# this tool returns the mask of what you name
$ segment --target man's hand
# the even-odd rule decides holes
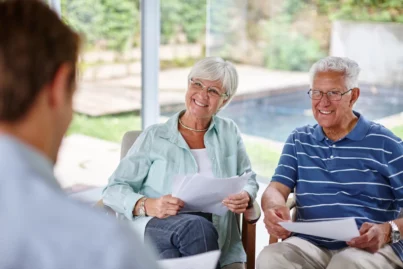
[[[346,243],[351,247],[353,247],[365,250],[371,253],[375,253],[387,243],[389,242],[389,236],[391,229],[389,223],[377,224],[365,222],[361,227],[359,231],[360,232],[360,236],[353,239]]]
[[[288,207],[286,206],[277,206],[272,208],[271,208],[264,211],[264,220],[265,226],[269,234],[273,235],[279,238],[284,239],[288,238],[291,234],[292,233],[288,231],[278,224],[280,222],[289,221],[291,220],[290,215],[290,211]]]
[[[178,198],[174,197],[171,196],[173,195],[166,195],[156,199],[148,198],[145,202],[145,206],[146,212],[148,216],[152,216],[162,219],[160,218],[165,218],[171,216],[177,215],[179,211],[183,208],[184,204],[184,202]]]
[[[222,202],[229,210],[237,214],[244,213],[247,208],[248,205],[250,200],[249,194],[245,191],[241,191],[240,193],[231,195],[224,199]]]

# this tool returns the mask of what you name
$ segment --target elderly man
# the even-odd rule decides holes
[[[383,126],[368,120],[352,109],[360,94],[357,81],[360,69],[357,63],[347,58],[327,57],[314,64],[311,69],[311,88],[308,93],[312,101],[312,112],[318,124],[299,128],[293,131],[285,144],[278,166],[270,184],[262,197],[262,207],[265,215],[264,222],[269,233],[285,240],[268,246],[260,253],[257,262],[257,269],[274,268],[344,268],[382,268],[382,269],[403,267],[403,243],[400,239],[400,231],[403,231],[403,219],[396,219],[403,202],[403,141]],[[297,217],[295,221],[302,222],[322,221],[353,217],[356,221],[361,235],[348,242],[334,240],[301,234],[295,234],[291,234],[277,223],[290,220],[290,211],[285,205],[288,195],[295,189]]]
[[[79,36],[61,21],[41,0],[7,0],[0,2],[0,188],[0,268],[39,269],[91,269],[133,268],[140,269],[158,268],[154,256],[145,249],[139,239],[132,234],[129,228],[117,223],[113,219],[69,199],[61,190],[53,174],[53,168],[60,143],[72,117],[72,101],[75,90],[76,66],[79,49]]]

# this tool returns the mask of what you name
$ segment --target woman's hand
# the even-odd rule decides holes
[[[250,199],[250,198],[249,194],[245,191],[241,191],[240,193],[231,195],[224,199],[222,202],[229,210],[235,213],[239,214],[244,212],[248,206]]]
[[[178,198],[174,197],[171,196],[173,195],[166,195],[159,198],[148,198],[145,202],[145,206],[146,212],[148,216],[153,216],[161,219],[162,218],[168,218],[166,217],[177,215],[179,211],[183,208],[184,204],[184,202]]]

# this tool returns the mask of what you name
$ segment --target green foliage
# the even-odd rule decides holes
[[[161,43],[165,44],[174,38],[179,33],[183,32],[186,36],[187,42],[193,43],[203,38],[206,21],[206,0],[189,0],[185,1],[181,0],[165,0],[161,2]]]
[[[308,7],[307,2],[309,1],[293,0],[285,0],[283,4],[282,12],[267,22],[265,29],[267,44],[265,52],[265,66],[271,69],[289,70],[296,71],[307,71],[314,62],[326,55],[326,53],[324,49],[320,47],[319,41],[313,37],[302,33],[293,27],[296,19],[296,15],[304,8]]]
[[[266,67],[273,69],[300,71],[307,71],[314,62],[326,55],[326,54],[320,47],[318,41],[310,37],[295,31],[292,31],[289,24],[274,21],[269,23],[267,27],[268,39],[268,43],[265,55],[266,55],[265,62]]]
[[[122,51],[130,46],[134,36],[138,30],[139,19],[138,4],[138,0],[123,0],[119,1],[111,0],[61,0],[63,19],[76,30],[84,35],[88,46],[93,47],[103,46],[118,51]]]
[[[346,0],[342,1],[338,0],[316,0],[317,3],[322,13],[329,14],[331,19],[337,19],[359,21],[391,22],[398,22],[403,23],[403,0]]]

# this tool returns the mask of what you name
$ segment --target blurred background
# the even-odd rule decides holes
[[[308,95],[308,72],[310,65],[320,58],[328,55],[345,56],[357,61],[362,69],[360,86],[362,94],[356,108],[369,119],[379,121],[394,131],[398,136],[403,136],[403,123],[401,115],[403,104],[403,3],[399,0],[381,1],[377,0],[190,0],[160,0],[159,5],[160,27],[159,48],[158,89],[154,89],[157,95],[161,122],[184,107],[184,97],[187,85],[187,75],[193,63],[206,56],[219,56],[236,63],[240,78],[238,94],[227,108],[220,112],[221,116],[232,118],[240,127],[254,168],[262,182],[268,182],[277,163],[282,146],[289,133],[298,126],[313,122]],[[141,118],[142,109],[154,109],[142,106],[141,4],[141,0],[59,0],[62,19],[85,37],[85,46],[81,57],[79,89],[75,101],[75,116],[62,150],[57,171],[64,187],[80,184],[102,186],[118,163],[119,142],[126,131],[142,129]]]
[[[308,95],[309,85],[308,70],[315,61],[328,55],[348,57],[358,62],[362,69],[360,80],[361,95],[355,109],[367,118],[381,123],[403,138],[403,0],[185,0],[45,0],[57,10],[65,22],[81,33],[86,40],[80,60],[80,77],[77,94],[74,101],[75,118],[63,142],[55,172],[63,188],[70,193],[107,185],[108,178],[119,164],[120,142],[125,131],[139,130],[155,122],[164,122],[169,116],[183,108],[189,70],[196,61],[206,56],[220,56],[235,63],[239,74],[240,83],[238,93],[228,107],[219,113],[234,120],[240,128],[253,168],[257,173],[260,187],[258,202],[273,173],[286,138],[294,128],[309,123],[314,124]],[[261,219],[257,225],[257,254],[267,243],[268,237]],[[142,73],[147,75],[147,79],[142,80]],[[146,118],[151,113],[157,117]],[[150,39],[142,38],[142,34]]]

